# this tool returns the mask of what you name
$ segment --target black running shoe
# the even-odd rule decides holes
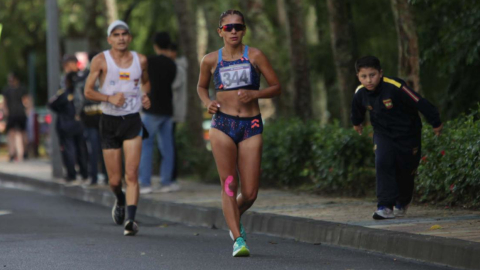
[[[138,226],[136,222],[132,220],[128,220],[125,222],[124,231],[124,235],[127,236],[133,236],[139,231]]]
[[[125,220],[125,207],[123,206],[118,205],[118,201],[116,200],[114,205],[112,209],[112,216],[114,223],[118,225],[122,225],[124,220]]]

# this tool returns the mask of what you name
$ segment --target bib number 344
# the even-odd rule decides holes
[[[247,64],[241,64],[224,67],[220,68],[220,73],[221,79],[225,89],[229,89],[234,88],[246,86],[251,84],[251,69],[250,64],[246,63]]]

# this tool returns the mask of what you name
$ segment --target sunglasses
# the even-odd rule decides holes
[[[218,28],[226,32],[231,32],[234,28],[237,31],[244,31],[246,28],[247,27],[243,24],[228,24],[221,26]]]

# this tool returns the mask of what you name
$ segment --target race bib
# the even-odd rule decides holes
[[[136,108],[138,97],[138,92],[123,92],[125,99],[125,101],[123,105],[121,106],[116,106],[112,104],[110,104],[114,110],[121,111],[129,112],[134,110]]]
[[[225,89],[229,89],[241,87],[251,85],[251,66],[248,62],[244,64],[238,64],[226,67],[221,67],[219,71],[222,83]]]

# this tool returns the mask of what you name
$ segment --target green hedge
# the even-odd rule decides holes
[[[359,136],[353,129],[346,129],[339,127],[338,123],[322,127],[315,122],[304,123],[297,119],[282,119],[266,125],[264,133],[264,145],[262,165],[262,186],[286,186],[293,187],[302,185],[307,189],[318,192],[332,192],[343,194],[363,195],[370,192],[375,184],[374,160],[373,145],[371,137],[371,129],[366,129],[363,136]]]
[[[286,187],[295,188],[299,187],[318,192],[334,192],[340,194],[359,195],[374,192],[375,180],[373,144],[371,137],[371,129],[366,129],[363,136],[359,136],[353,129],[343,129],[337,124],[333,124],[322,127],[316,122],[305,123],[298,119],[282,119],[270,123],[266,123],[263,136],[264,140],[262,162],[262,172],[261,183],[262,187]],[[202,156],[189,145],[188,134],[184,132],[184,128],[180,126],[176,134],[179,173],[184,176],[192,176],[206,182],[218,182],[218,177],[212,153],[207,156]]]
[[[179,124],[176,129],[175,136],[177,151],[177,172],[180,177],[186,178],[190,178],[204,182],[211,183],[218,183],[219,179],[213,155],[210,151],[200,151],[191,145],[191,138],[192,134],[189,134],[188,130],[184,124]]]
[[[444,131],[442,135],[438,137],[433,136],[430,126],[425,125],[423,133],[422,144],[422,159],[419,166],[416,190],[421,201],[436,202],[442,202],[453,205],[458,204],[464,205],[469,207],[480,205],[480,120],[480,108],[466,116],[445,123]]]
[[[366,128],[361,136],[356,133],[353,129],[346,129],[342,128],[337,125],[328,125],[324,127],[317,127],[315,134],[312,141],[312,156],[309,164],[311,164],[310,171],[311,179],[315,186],[315,190],[325,192],[333,192],[338,194],[363,195],[374,193],[375,183],[374,155],[373,144],[373,134],[371,128]]]
[[[310,138],[313,137],[315,130],[311,123],[305,124],[301,121],[297,119],[282,119],[265,125],[263,137],[262,171],[261,182],[262,186],[297,186],[308,181],[308,169],[307,164],[311,159],[311,153]]]
[[[314,192],[342,195],[371,195],[375,193],[375,178],[372,128],[367,127],[361,137],[351,128],[341,128],[338,123],[322,126],[313,121],[305,123],[298,119],[280,119],[265,124],[261,183],[262,187],[275,187],[298,188]],[[422,141],[422,160],[419,167],[416,182],[416,200],[475,206],[480,206],[480,120],[480,106],[479,109],[471,114],[445,123],[444,133],[439,137],[434,136],[431,125],[425,124]],[[195,150],[188,146],[188,137],[180,131],[176,134],[179,145],[179,171],[184,174],[194,174],[204,181],[217,182],[218,178],[212,154],[205,156],[198,155]]]

